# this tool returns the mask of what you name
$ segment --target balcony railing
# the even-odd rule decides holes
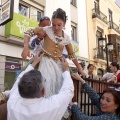
[[[107,20],[107,16],[104,14],[98,9],[94,9],[96,8],[92,9],[92,18],[96,18],[97,17],[98,18],[106,24],[108,24]]]
[[[105,60],[106,58],[106,54],[104,49],[102,48],[104,47],[97,48],[99,47],[95,48],[94,49],[94,59],[97,58]]]
[[[109,29],[113,29],[118,33],[120,34],[120,30],[119,26],[118,26],[112,21],[110,21],[109,24]]]
[[[94,51],[94,59],[98,58],[104,60],[106,60],[106,52],[104,47],[100,47],[98,48],[99,47],[93,49]],[[112,52],[110,51],[108,51],[108,61],[111,62],[113,61],[112,57],[114,57],[110,55],[114,55],[110,53]]]

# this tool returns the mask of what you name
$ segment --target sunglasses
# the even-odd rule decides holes
[[[50,18],[45,16],[41,18],[40,17],[40,22],[44,21],[45,20],[49,20],[50,22]]]
[[[116,88],[112,86],[108,87],[111,88],[119,92],[120,92],[120,87]]]

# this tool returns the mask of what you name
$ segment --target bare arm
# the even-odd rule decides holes
[[[30,53],[29,46],[30,37],[26,35],[24,35],[24,47],[21,55],[23,60],[26,60],[27,56],[30,57]]]
[[[72,60],[74,64],[75,64],[77,68],[79,73],[83,76],[84,79],[86,75],[85,74],[83,70],[81,65],[79,64],[77,59],[74,59]]]

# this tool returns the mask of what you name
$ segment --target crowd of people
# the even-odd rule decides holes
[[[2,98],[0,107],[0,120],[61,120],[65,120],[70,119],[70,116],[68,109],[69,107],[75,116],[76,120],[120,120],[120,89],[116,88],[107,88],[99,97],[97,94],[83,79],[88,78],[97,80],[99,78],[93,73],[94,69],[94,64],[89,64],[87,68],[89,73],[85,73],[83,69],[82,70],[82,65],[78,63],[77,57],[76,57],[69,37],[63,30],[65,26],[67,18],[65,11],[59,8],[55,11],[54,11],[50,22],[50,17],[45,16],[40,19],[39,27],[32,29],[26,31],[24,37],[24,47],[21,55],[24,61],[27,57],[31,57],[30,53],[29,46],[34,49],[32,54],[32,58],[20,73],[15,82],[11,90],[0,93],[0,97]],[[74,87],[73,83],[72,78],[79,80],[82,84],[82,86],[88,94],[91,99],[91,101],[95,104],[98,109],[98,114],[95,116],[88,116],[84,114],[79,107],[72,100],[74,93]],[[79,73],[70,73],[69,67],[67,61],[63,56],[66,55],[72,60],[76,67]],[[116,81],[119,77],[120,70],[114,69],[113,73],[108,82],[112,81]],[[110,68],[112,72],[114,64],[111,63]],[[105,79],[108,77],[104,77]],[[6,103],[7,100],[7,105]]]

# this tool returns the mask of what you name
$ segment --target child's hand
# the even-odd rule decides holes
[[[79,80],[81,79],[81,76],[77,73],[72,73],[71,75],[74,79]]]
[[[72,73],[71,75],[74,79],[79,80],[83,85],[85,82],[78,73]]]
[[[21,55],[23,60],[26,61],[27,57],[31,57],[29,48],[25,47],[24,47]]]

